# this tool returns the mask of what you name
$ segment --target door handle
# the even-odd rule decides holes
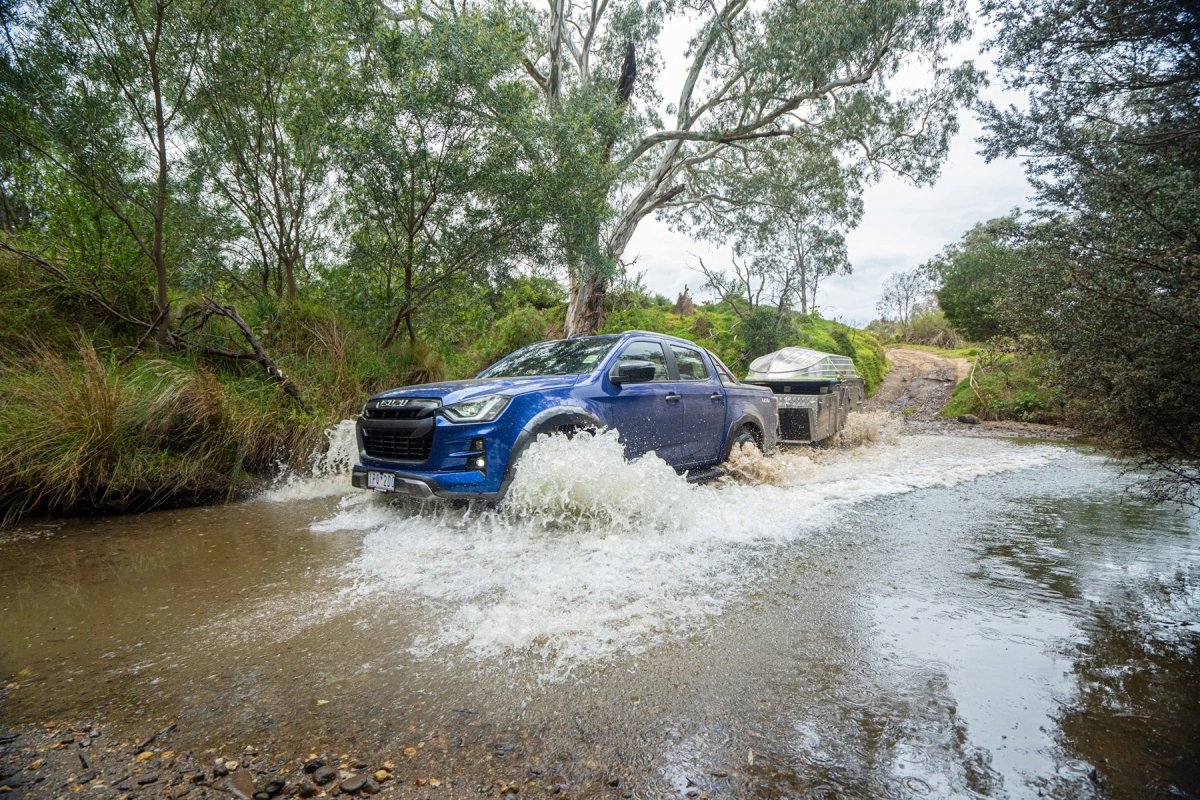
[[[723,401],[723,395],[719,393],[715,392],[710,395],[710,400],[721,402]]]
[[[681,395],[674,393],[668,393],[665,397],[666,402],[677,402],[681,400]]]

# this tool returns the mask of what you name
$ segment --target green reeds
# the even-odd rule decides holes
[[[299,412],[275,386],[257,378],[223,378],[202,364],[147,358],[126,367],[102,355],[87,338],[80,338],[73,358],[46,347],[35,348],[28,356],[0,364],[0,518],[6,521],[34,512],[67,513],[143,509],[158,505],[227,497],[252,484],[252,475],[268,474],[277,462],[301,460],[311,452],[327,420]]]

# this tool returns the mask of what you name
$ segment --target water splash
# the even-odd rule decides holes
[[[578,529],[582,527],[617,532],[669,528],[682,523],[676,509],[684,499],[689,487],[667,463],[652,453],[627,462],[616,431],[607,430],[585,442],[563,436],[544,437],[522,455],[515,477],[503,504],[505,518],[516,525],[524,521],[536,527],[550,529]]]
[[[284,469],[271,487],[262,494],[261,499],[273,502],[282,502],[339,496],[354,491],[350,485],[350,471],[358,456],[354,419],[344,419],[323,432],[326,439],[325,446],[316,448],[309,458],[309,466],[304,470]]]
[[[430,628],[406,644],[414,654],[444,658],[451,652],[483,660],[524,655],[535,658],[545,679],[563,678],[578,666],[678,640],[711,623],[783,549],[827,532],[849,507],[883,497],[926,488],[950,486],[984,476],[1044,464],[1056,455],[1053,449],[991,440],[904,436],[896,445],[824,451],[818,461],[791,455],[770,483],[694,486],[653,455],[627,463],[615,433],[593,437],[545,438],[530,447],[508,500],[498,509],[464,509],[433,504],[398,506],[380,498],[344,500],[336,513],[314,526],[319,531],[364,531],[361,554],[344,569],[350,603],[426,605],[432,610]]]
[[[846,424],[836,437],[836,446],[843,448],[850,448],[879,443],[894,443],[899,436],[900,424],[896,416],[888,411],[865,411],[848,413]]]

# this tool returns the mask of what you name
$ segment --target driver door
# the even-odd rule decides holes
[[[678,453],[683,411],[681,397],[669,375],[665,350],[661,343],[647,340],[629,342],[614,362],[613,369],[625,360],[647,361],[655,365],[655,378],[652,382],[608,386],[606,402],[609,406],[609,416],[625,447],[626,458],[631,459],[652,451],[673,465]]]

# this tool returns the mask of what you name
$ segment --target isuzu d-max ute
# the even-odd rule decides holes
[[[503,497],[519,465],[521,453],[542,434],[616,429],[629,459],[653,452],[679,471],[699,471],[725,461],[735,443],[754,441],[763,451],[773,451],[777,437],[777,401],[769,389],[742,384],[718,358],[692,342],[655,333],[631,332],[540,342],[515,351],[470,380],[402,387],[371,396],[357,421],[358,464],[352,470],[353,486],[428,499],[497,501]]]

